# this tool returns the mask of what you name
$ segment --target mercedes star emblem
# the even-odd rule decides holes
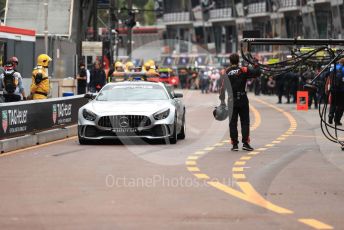
[[[127,117],[123,116],[124,117],[120,117],[119,122],[120,127],[123,128],[128,128],[129,126],[129,119]]]

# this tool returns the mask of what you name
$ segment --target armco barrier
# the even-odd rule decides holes
[[[89,101],[82,96],[72,96],[70,97],[58,98],[41,100],[37,100],[9,103],[1,103],[0,106],[1,126],[0,131],[0,140],[3,139],[37,133],[43,131],[76,124],[78,119],[78,109]]]

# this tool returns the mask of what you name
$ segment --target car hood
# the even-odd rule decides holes
[[[163,101],[136,101],[114,102],[94,101],[90,103],[88,108],[92,110],[94,112],[98,114],[128,114],[133,113],[131,114],[144,113],[153,113],[165,108],[169,108],[172,104],[167,100]]]

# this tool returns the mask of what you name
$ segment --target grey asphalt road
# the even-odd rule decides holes
[[[257,97],[250,95],[251,108],[252,144],[257,150],[250,153],[242,151],[231,153],[228,141],[228,121],[219,122],[212,119],[212,109],[218,103],[217,94],[201,94],[197,91],[184,91],[184,101],[187,107],[187,138],[174,145],[136,143],[125,145],[110,143],[88,146],[80,146],[75,138],[40,147],[36,147],[16,152],[0,157],[0,229],[191,229],[344,229],[344,152],[340,151],[339,147],[325,140],[319,129],[319,119],[315,110],[297,112],[294,105],[276,105],[276,98],[263,96]]]

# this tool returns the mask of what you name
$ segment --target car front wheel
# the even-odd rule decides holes
[[[181,131],[178,135],[178,139],[184,140],[186,136],[186,126],[185,122],[186,124],[185,119],[185,110],[184,112],[183,118],[182,120],[182,124]]]
[[[171,144],[176,144],[178,139],[177,130],[177,119],[175,119],[175,122],[173,128],[173,132],[169,138],[170,145]]]

